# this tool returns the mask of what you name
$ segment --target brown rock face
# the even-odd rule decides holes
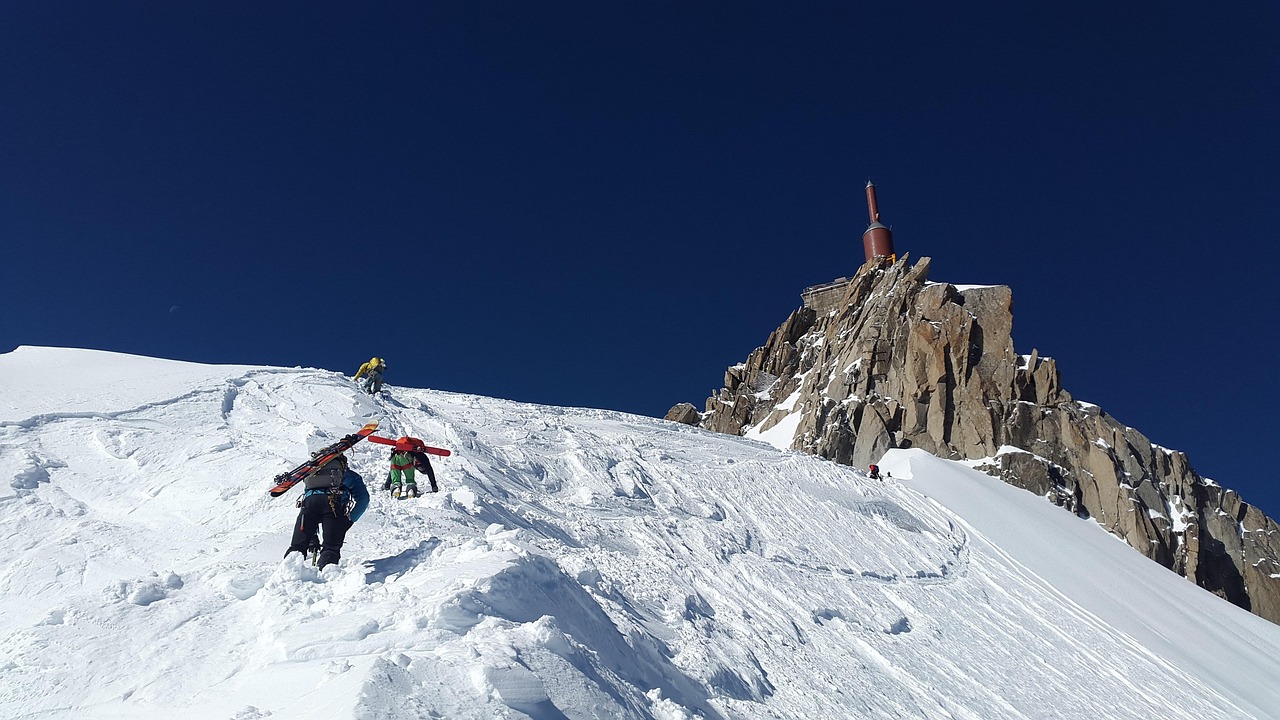
[[[700,416],[695,406],[689,403],[679,403],[671,408],[663,419],[670,421],[695,426],[699,424]]]
[[[701,427],[730,434],[768,430],[793,413],[801,413],[790,447],[863,468],[894,447],[918,447],[947,459],[989,459],[983,467],[990,473],[1099,523],[1149,557],[1232,602],[1274,622],[1280,622],[1280,526],[1233,493],[1197,475],[1182,453],[1161,448],[1093,405],[1077,402],[1062,388],[1052,359],[1015,354],[1012,341],[1012,293],[1004,286],[967,287],[927,282],[928,257],[911,266],[905,257],[897,263],[869,262],[851,279],[805,296],[807,306],[796,311],[746,361],[727,370],[723,389],[707,400]]]

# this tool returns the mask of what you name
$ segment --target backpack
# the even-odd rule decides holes
[[[306,477],[304,481],[306,489],[310,490],[315,489],[338,490],[342,487],[342,482],[348,467],[345,456],[340,455],[322,466],[312,474]]]

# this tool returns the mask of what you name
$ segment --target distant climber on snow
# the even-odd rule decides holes
[[[370,394],[375,394],[381,391],[383,382],[383,374],[385,371],[386,365],[384,359],[374,356],[371,360],[361,365],[356,374],[354,379],[358,382],[362,376],[367,376],[363,389]]]
[[[869,478],[878,480],[882,478],[877,464],[871,464],[869,467]]]
[[[346,456],[340,454],[327,462],[304,480],[306,489],[297,503],[300,509],[286,557],[292,552],[306,553],[313,548],[319,548],[316,564],[321,569],[328,565],[338,563],[347,531],[364,513],[369,503],[370,497],[362,477],[349,468]],[[322,539],[316,535],[322,530]]]

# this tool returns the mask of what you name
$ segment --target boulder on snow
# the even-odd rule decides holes
[[[682,402],[672,407],[664,417],[665,420],[693,426],[698,425],[701,419],[700,414],[695,406],[686,402]]]

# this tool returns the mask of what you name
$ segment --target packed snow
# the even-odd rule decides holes
[[[80,350],[23,347],[0,357],[0,548],[0,718],[247,720],[299,718],[1195,718],[1280,717],[1280,628],[1220,600],[1143,557],[1089,522],[962,465],[914,451],[891,451],[880,464],[893,478],[876,482],[857,470],[753,441],[610,411],[542,406],[431,390],[394,387],[372,399],[341,374],[315,369],[201,365]],[[442,492],[397,502],[381,491],[387,448],[362,442],[349,455],[375,495],[368,512],[349,532],[341,563],[318,572],[297,554],[285,559],[298,491],[272,500],[269,479],[370,419],[384,436],[413,435],[455,453],[434,463]]]

